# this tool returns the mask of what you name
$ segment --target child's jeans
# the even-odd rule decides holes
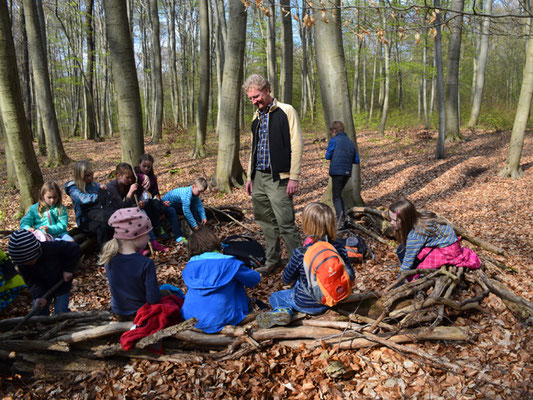
[[[69,302],[69,294],[68,292],[61,295],[54,297],[54,316],[60,313],[71,312],[68,306]],[[51,303],[47,301],[47,304],[35,315],[42,316],[50,316],[50,311],[49,307]],[[35,305],[35,299],[32,304]]]
[[[290,313],[291,315],[296,311],[312,315],[316,315],[321,314],[329,308],[327,306],[323,306],[317,303],[317,307],[300,307],[295,304],[294,299],[294,292],[297,286],[301,283],[298,281],[293,289],[290,289],[279,291],[272,293],[269,299],[270,304],[273,310],[279,309],[283,309]]]
[[[183,215],[183,212],[181,208],[177,208],[171,205],[167,207],[164,207],[163,211],[166,218],[169,220],[173,234],[176,239],[182,235],[182,233],[178,215]],[[196,209],[192,209],[191,211],[195,219],[199,224],[201,221],[200,215]]]

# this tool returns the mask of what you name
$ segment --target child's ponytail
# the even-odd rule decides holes
[[[120,246],[119,239],[114,238],[107,242],[106,242],[98,259],[98,265],[105,265],[109,263],[111,259],[115,257],[118,254]]]

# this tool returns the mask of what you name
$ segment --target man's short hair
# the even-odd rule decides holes
[[[246,80],[242,86],[243,91],[246,93],[251,89],[253,88],[257,88],[257,90],[262,91],[266,89],[270,89],[270,84],[268,80],[263,76],[259,74],[251,74]]]
[[[330,130],[334,130],[338,132],[344,132],[345,126],[344,128],[344,124],[340,121],[335,121],[331,123]]]

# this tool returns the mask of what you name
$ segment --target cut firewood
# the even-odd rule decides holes
[[[132,325],[132,322],[118,322],[96,327],[81,331],[73,333],[60,336],[54,339],[58,342],[75,343],[83,342],[90,340],[109,336],[122,333],[130,329]]]

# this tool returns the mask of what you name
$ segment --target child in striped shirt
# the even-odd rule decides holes
[[[187,241],[182,235],[181,229],[179,222],[178,215],[183,214],[192,229],[197,231],[199,222],[204,225],[207,221],[205,210],[199,195],[207,189],[207,182],[205,178],[199,176],[191,186],[177,188],[172,190],[163,196],[162,201],[168,202],[170,211],[167,215],[171,225],[177,243],[186,243]]]
[[[448,265],[476,269],[481,264],[478,256],[471,249],[460,247],[460,239],[456,235],[453,228],[445,222],[437,217],[435,213],[424,211],[417,211],[413,203],[403,197],[389,206],[389,217],[400,245],[397,251],[401,264],[401,270],[420,269],[427,268],[436,269],[443,265]]]

